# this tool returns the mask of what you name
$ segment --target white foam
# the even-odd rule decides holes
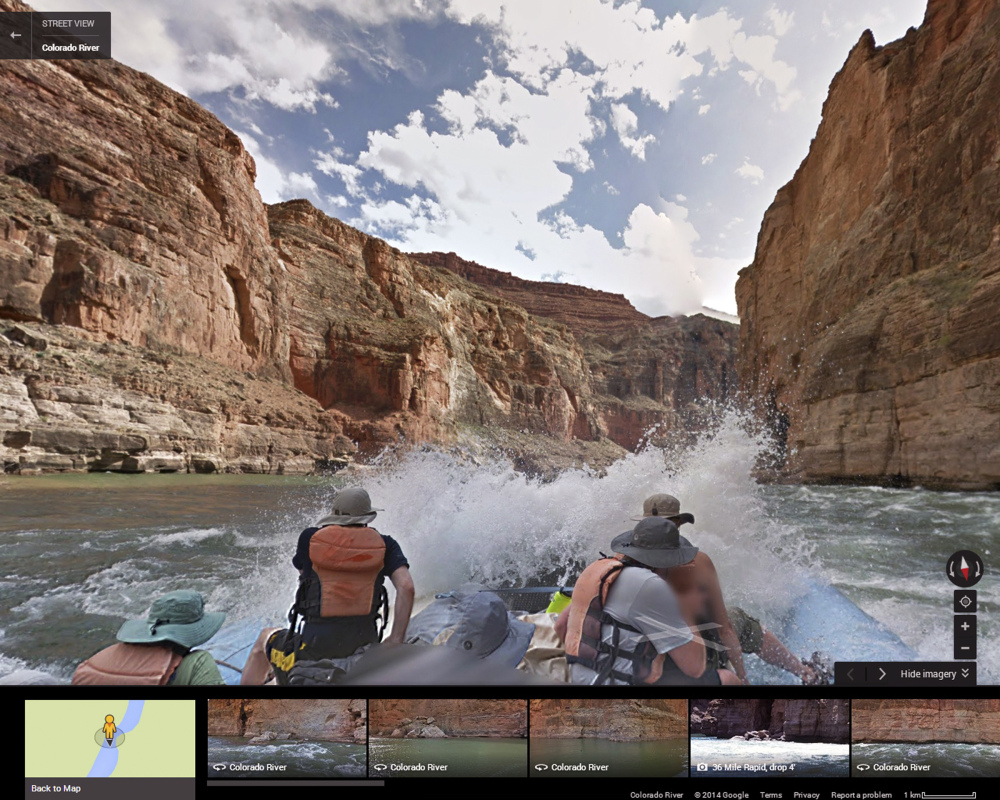
[[[376,507],[383,508],[374,524],[381,532],[396,537],[410,563],[420,599],[474,579],[492,586],[507,581],[518,584],[555,569],[569,583],[576,579],[578,567],[609,551],[612,538],[637,524],[629,518],[641,512],[643,499],[657,491],[675,494],[696,518],[695,526],[683,526],[682,533],[711,556],[717,565],[728,602],[742,605],[755,613],[784,615],[805,589],[799,578],[813,571],[813,547],[793,527],[768,518],[762,488],[753,478],[754,466],[768,448],[768,440],[750,433],[744,417],[730,411],[718,426],[689,447],[667,450],[650,447],[613,463],[603,475],[587,469],[569,470],[547,482],[518,473],[505,458],[475,460],[435,449],[413,450],[365,474],[363,483]],[[326,512],[326,506],[289,513],[286,523],[267,542],[260,542],[256,565],[242,579],[255,590],[231,607],[230,619],[283,620],[293,596],[297,574],[290,564],[298,532]]]
[[[178,546],[189,547],[209,539],[226,535],[227,531],[219,528],[212,527],[210,528],[197,528],[174,532],[158,534],[148,537],[145,541],[146,547],[159,546],[169,547]]]

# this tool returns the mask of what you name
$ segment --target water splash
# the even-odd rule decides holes
[[[382,532],[397,537],[410,561],[420,596],[428,597],[474,578],[489,585],[522,584],[542,574],[556,574],[561,581],[574,582],[580,566],[609,551],[611,538],[636,524],[629,518],[640,513],[644,498],[657,491],[675,494],[698,521],[682,532],[715,559],[727,595],[752,608],[784,612],[800,590],[792,578],[807,569],[812,549],[788,528],[768,519],[760,487],[754,479],[754,467],[770,445],[767,439],[753,433],[739,413],[725,413],[713,430],[686,447],[661,448],[649,446],[612,464],[603,474],[589,469],[567,470],[548,482],[519,473],[504,459],[480,461],[437,450],[412,451],[375,470],[362,481],[381,511],[376,524]],[[791,577],[783,583],[772,580],[777,569]]]

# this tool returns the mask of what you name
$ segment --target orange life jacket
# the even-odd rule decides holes
[[[102,650],[80,664],[73,674],[72,685],[166,685],[184,657],[169,646],[145,645],[118,643]]]
[[[613,618],[604,609],[611,586],[626,567],[619,558],[602,558],[587,567],[575,584],[569,609],[566,642],[567,661],[571,664],[577,663],[597,672],[596,684],[604,684],[611,678],[619,682],[634,684],[654,684],[663,676],[665,655],[658,653],[652,643],[644,640],[634,651],[626,650],[619,645],[621,630],[642,633],[637,628]],[[631,671],[626,673],[616,669],[616,661],[619,657],[631,661]],[[606,624],[612,627],[611,642],[604,642],[603,628]],[[674,667],[672,660],[668,667]]]
[[[380,599],[376,592],[378,581],[385,559],[385,543],[381,535],[371,527],[329,525],[315,532],[309,541],[309,555],[313,571],[320,584],[318,616],[326,618],[363,616],[377,613]]]

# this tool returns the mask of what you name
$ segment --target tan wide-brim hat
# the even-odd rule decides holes
[[[358,487],[348,487],[339,491],[334,498],[332,513],[319,521],[319,526],[336,525],[366,525],[373,521],[381,509],[372,507],[370,497],[365,489]]]
[[[629,518],[634,521],[640,521],[645,518],[652,517],[664,517],[674,520],[676,525],[692,524],[696,521],[691,513],[681,513],[680,508],[680,501],[675,496],[663,493],[659,493],[650,496],[643,502],[643,515]]]

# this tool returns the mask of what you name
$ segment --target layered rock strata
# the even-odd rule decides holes
[[[0,418],[0,456],[7,471],[85,470],[302,472],[340,463],[355,451],[376,452],[389,445],[429,442],[449,445],[479,439],[513,452],[525,470],[547,471],[546,452],[566,462],[605,464],[637,445],[650,425],[681,434],[704,425],[708,406],[730,394],[736,328],[710,320],[648,320],[620,297],[562,285],[525,307],[533,292],[511,293],[440,264],[423,263],[322,213],[303,200],[265,207],[254,187],[256,166],[237,136],[209,112],[144,74],[112,61],[5,61],[0,76],[0,335],[0,392],[12,399]],[[17,0],[0,0],[1,10],[26,10]],[[34,339],[53,343],[39,350]]]
[[[688,733],[688,704],[686,700],[614,700],[589,698],[580,700],[547,699],[530,701],[531,737],[536,738],[595,738],[619,741],[659,740],[686,737]]]
[[[222,472],[299,474],[312,473],[318,464],[333,468],[348,464],[356,449],[335,416],[281,380],[256,377],[224,367],[213,361],[175,351],[138,349],[69,327],[23,323],[16,327],[37,343],[35,348],[0,334],[0,458],[5,472],[25,474],[58,471],[185,472],[213,473]]]
[[[918,699],[914,700],[854,700],[852,704],[852,740],[856,742],[943,742],[1000,744],[1000,699],[955,700],[937,699]]]
[[[450,699],[426,700],[379,700],[371,699],[369,705],[371,735],[380,737],[405,736],[412,731],[435,727],[447,737],[523,738],[527,736],[527,703],[523,700],[472,700]],[[429,738],[441,738],[432,732]]]
[[[701,430],[715,409],[729,402],[736,395],[737,379],[733,358],[738,326],[699,314],[686,317],[650,317],[636,310],[624,296],[562,283],[530,281],[461,258],[454,253],[417,253],[410,257],[427,265],[446,269],[526,309],[534,317],[552,320],[565,326],[581,347],[590,375],[591,402],[599,427],[577,431],[577,435],[604,435],[627,449],[634,449],[646,438],[675,439],[684,432]]]
[[[870,31],[862,36],[831,85],[821,123],[805,160],[765,214],[753,263],[741,273],[737,288],[740,325],[740,380],[785,445],[785,472],[802,480],[868,482],[952,488],[1000,488],[1000,227],[1000,143],[995,122],[1000,111],[1000,5],[989,0],[930,0],[922,26],[887,46],[877,47]]]
[[[208,703],[207,730],[209,736],[243,737],[251,740],[258,739],[260,743],[277,739],[304,739],[318,741],[351,742],[363,744],[367,742],[367,702],[362,700],[226,699],[210,699]]]

